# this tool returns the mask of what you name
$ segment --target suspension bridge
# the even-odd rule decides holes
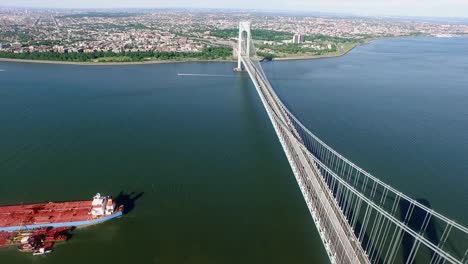
[[[314,135],[294,116],[282,102],[269,82],[256,55],[254,43],[251,38],[250,22],[240,22],[239,27],[237,71],[245,70],[251,78],[281,144],[331,262],[338,263],[455,263],[468,264],[468,229],[428,207],[425,202],[413,199],[375,177],[341,155]]]

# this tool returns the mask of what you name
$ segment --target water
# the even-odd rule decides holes
[[[128,204],[131,211],[123,218],[77,231],[70,241],[56,247],[56,252],[43,258],[17,252],[14,248],[0,249],[0,263],[206,263],[327,263],[327,257],[280,145],[261,103],[247,75],[232,73],[233,63],[198,63],[116,66],[85,66],[0,63],[0,68],[6,70],[0,76],[0,204],[54,200],[88,199],[96,192],[115,195],[134,192]],[[468,201],[466,173],[468,164],[468,87],[468,39],[433,39],[418,38],[377,41],[358,48],[342,58],[320,60],[265,63],[264,67],[281,97],[307,126],[338,150],[374,174],[414,197],[428,199],[434,208],[468,225]]]
[[[13,248],[0,250],[0,263],[128,263],[253,263],[324,262],[327,258],[291,171],[261,103],[247,75],[233,74],[233,63],[199,63],[129,66],[83,66],[1,63],[0,67],[8,70],[0,78],[0,169],[1,173],[0,204],[8,204],[63,200],[90,199],[96,192],[117,195],[121,192],[135,192],[132,198],[143,193],[134,203],[133,209],[123,218],[100,225],[77,231],[70,241],[57,247],[53,254],[39,258],[18,252]],[[178,73],[201,73],[233,76],[229,78],[204,76],[178,76]]]

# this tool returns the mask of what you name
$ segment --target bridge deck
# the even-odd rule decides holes
[[[287,156],[307,204],[321,235],[331,260],[338,263],[368,263],[369,261],[364,251],[359,245],[355,236],[332,195],[325,185],[318,169],[301,146],[301,142],[298,142],[295,136],[297,132],[291,121],[275,98],[272,88],[268,81],[255,67],[251,60],[246,57],[242,57],[242,61],[258,92]],[[328,217],[322,217],[325,213]]]

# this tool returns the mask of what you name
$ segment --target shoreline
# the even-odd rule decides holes
[[[353,50],[358,47],[364,45],[369,44],[371,41],[378,40],[378,38],[376,39],[370,39],[364,40],[366,41],[362,43],[358,43],[349,49],[341,53],[330,54],[320,55],[311,55],[295,56],[291,57],[273,58],[272,61],[280,61],[301,60],[308,60],[321,59],[334,58],[338,58],[346,55]]]
[[[0,62],[13,62],[26,63],[49,64],[53,64],[89,66],[120,66],[137,65],[160,64],[185,63],[192,62],[229,62],[236,63],[238,60],[226,60],[222,59],[204,60],[193,59],[179,60],[155,60],[147,61],[125,62],[77,62],[67,61],[45,60],[16,59],[10,58],[0,58]],[[314,55],[292,56],[289,57],[273,58],[272,61],[281,61],[304,60],[324,59],[331,58],[336,58],[344,56],[359,46],[367,44],[377,39],[369,39],[362,43],[358,43],[354,46],[347,50],[341,53],[336,54]]]
[[[207,60],[161,60],[146,61],[128,62],[77,62],[67,61],[45,60],[37,60],[23,59],[1,58],[0,56],[0,62],[13,62],[26,63],[49,64],[75,65],[86,66],[116,66],[123,65],[121,66],[130,65],[134,65],[157,64],[167,64],[178,63],[199,62],[238,62],[233,60],[223,60],[219,59]]]

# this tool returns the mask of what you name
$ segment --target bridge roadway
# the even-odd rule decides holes
[[[369,259],[360,244],[347,220],[346,220],[333,195],[326,186],[326,184],[310,154],[304,146],[301,139],[279,100],[265,76],[255,65],[249,57],[242,56],[242,62],[253,82],[275,130],[288,159],[305,200],[316,225],[325,247],[332,263],[370,263]]]

